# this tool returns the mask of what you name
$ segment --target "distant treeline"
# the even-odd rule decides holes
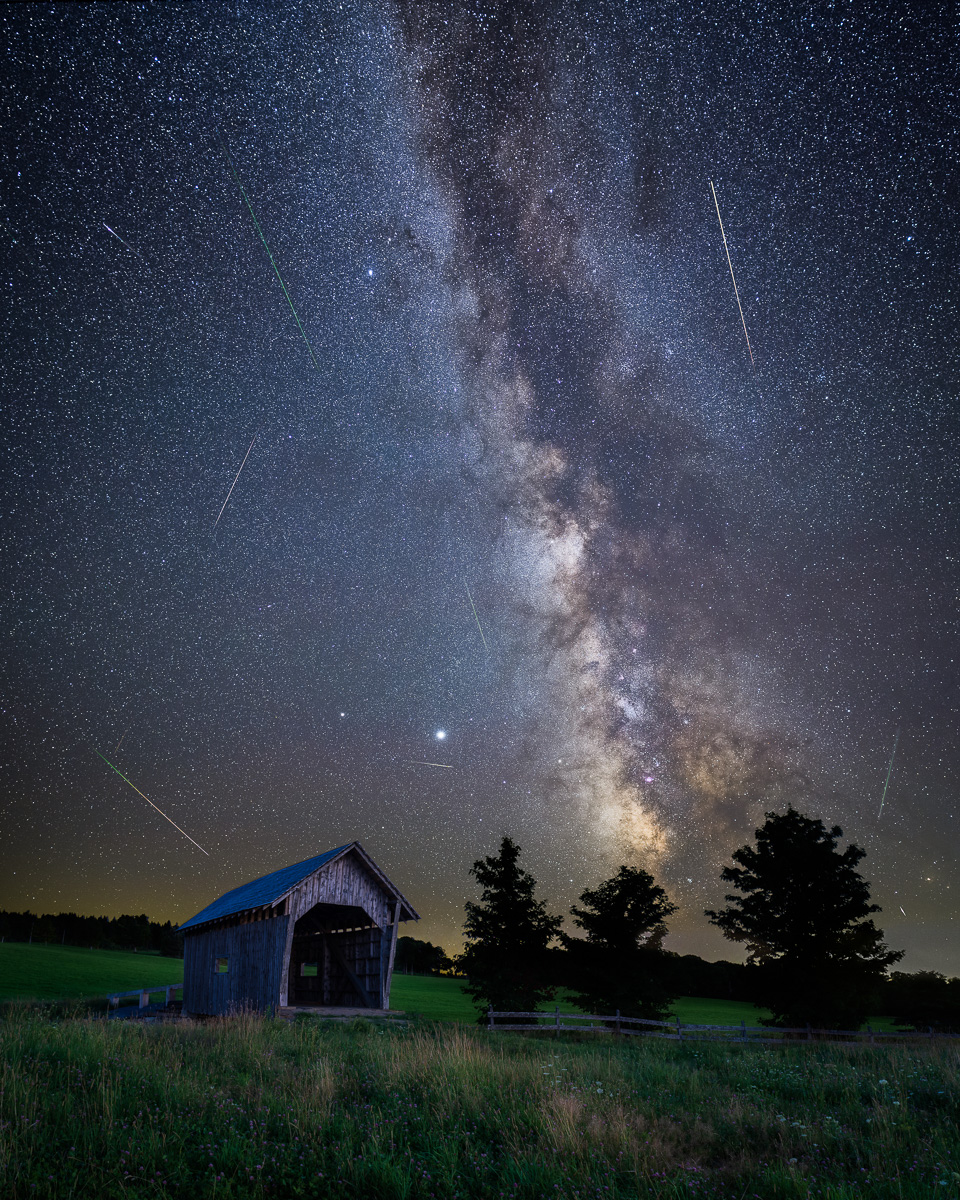
[[[681,955],[671,952],[662,952],[660,962],[665,973],[669,975],[669,986],[673,994],[716,999],[750,1000],[750,975],[746,965],[722,960],[711,962],[694,955]],[[425,975],[458,974],[457,963],[446,954],[442,947],[411,937],[406,936],[398,938],[394,969],[399,973]],[[565,987],[570,973],[566,950],[555,948],[548,951],[549,961],[548,973],[556,986]]]
[[[138,916],[124,915],[115,918],[82,916],[73,913],[37,914],[29,911],[21,912],[0,911],[0,939],[7,942],[53,944],[156,953],[171,957],[183,957],[183,939],[171,922],[161,923],[151,921],[144,913]]]

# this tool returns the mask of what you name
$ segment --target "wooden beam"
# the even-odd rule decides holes
[[[390,942],[385,981],[382,981],[383,1009],[389,1009],[389,1000],[391,984],[401,912],[401,901],[397,900],[394,910],[394,918],[390,933]]]

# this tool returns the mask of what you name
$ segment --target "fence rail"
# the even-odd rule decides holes
[[[926,1031],[910,1030],[887,1032],[872,1029],[869,1025],[864,1030],[841,1030],[806,1027],[751,1027],[742,1022],[738,1025],[715,1025],[662,1021],[624,1016],[618,1011],[611,1015],[599,1015],[561,1012],[558,1005],[554,1012],[500,1012],[488,1009],[488,1032],[536,1031],[541,1032],[584,1032],[607,1033],[622,1036],[641,1036],[680,1041],[684,1040],[763,1043],[799,1043],[849,1040],[869,1044],[876,1044],[886,1039],[909,1040],[941,1038],[947,1039],[960,1037],[956,1035],[937,1033],[931,1028]]]
[[[150,1006],[150,995],[159,992],[165,992],[165,1001],[168,1005],[174,998],[173,994],[178,991],[182,991],[183,983],[170,985],[161,985],[108,994],[107,998],[109,1009],[117,1008],[121,999],[133,996],[139,997],[139,1007],[144,1008]]]

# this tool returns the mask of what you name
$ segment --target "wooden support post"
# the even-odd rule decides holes
[[[119,995],[110,995],[108,998],[108,1005],[110,1009],[119,1007]]]
[[[400,902],[396,901],[394,908],[392,921],[381,933],[381,1005],[384,1010],[389,1009],[390,1003],[389,998],[400,916]]]
[[[494,1028],[493,1008],[492,1004],[488,1006],[488,1028],[491,1032]]]
[[[621,1027],[620,1020],[621,1012],[618,1007],[616,1011],[616,1019],[615,1032],[616,1036],[620,1036]]]
[[[744,1042],[747,1040],[746,1034],[746,1030],[745,1021],[741,1019],[741,1041]]]
[[[145,990],[140,993],[139,1007],[144,1008],[148,1006],[150,1002],[149,997],[149,992]]]
[[[806,1040],[812,1040],[812,1036],[811,1025],[807,1022],[806,1031]]]
[[[331,957],[328,943],[325,937],[321,939],[322,951],[322,968],[323,972],[322,989],[322,1001],[324,1005],[330,1005],[332,1001],[331,972]]]
[[[559,1005],[556,1005],[555,1010],[555,1037],[559,1037],[560,1027],[560,1009]]]
[[[868,1023],[867,1028],[869,1037],[869,1041],[871,1044],[875,1042],[874,1034],[871,1026]]]
[[[682,1029],[681,1022],[678,1016],[676,1019],[676,1024],[677,1036],[678,1040],[682,1040]]]

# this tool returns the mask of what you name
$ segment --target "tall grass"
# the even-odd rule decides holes
[[[152,1025],[86,1020],[51,1022],[23,1009],[0,1023],[0,1191],[8,1197],[398,1197],[729,1197],[733,1200],[773,1197],[954,1197],[958,1195],[957,1051],[944,1048],[830,1046],[803,1048],[583,1040],[491,1035],[467,1026],[335,1026],[310,1018],[290,1024],[247,1017],[197,1024]]]

